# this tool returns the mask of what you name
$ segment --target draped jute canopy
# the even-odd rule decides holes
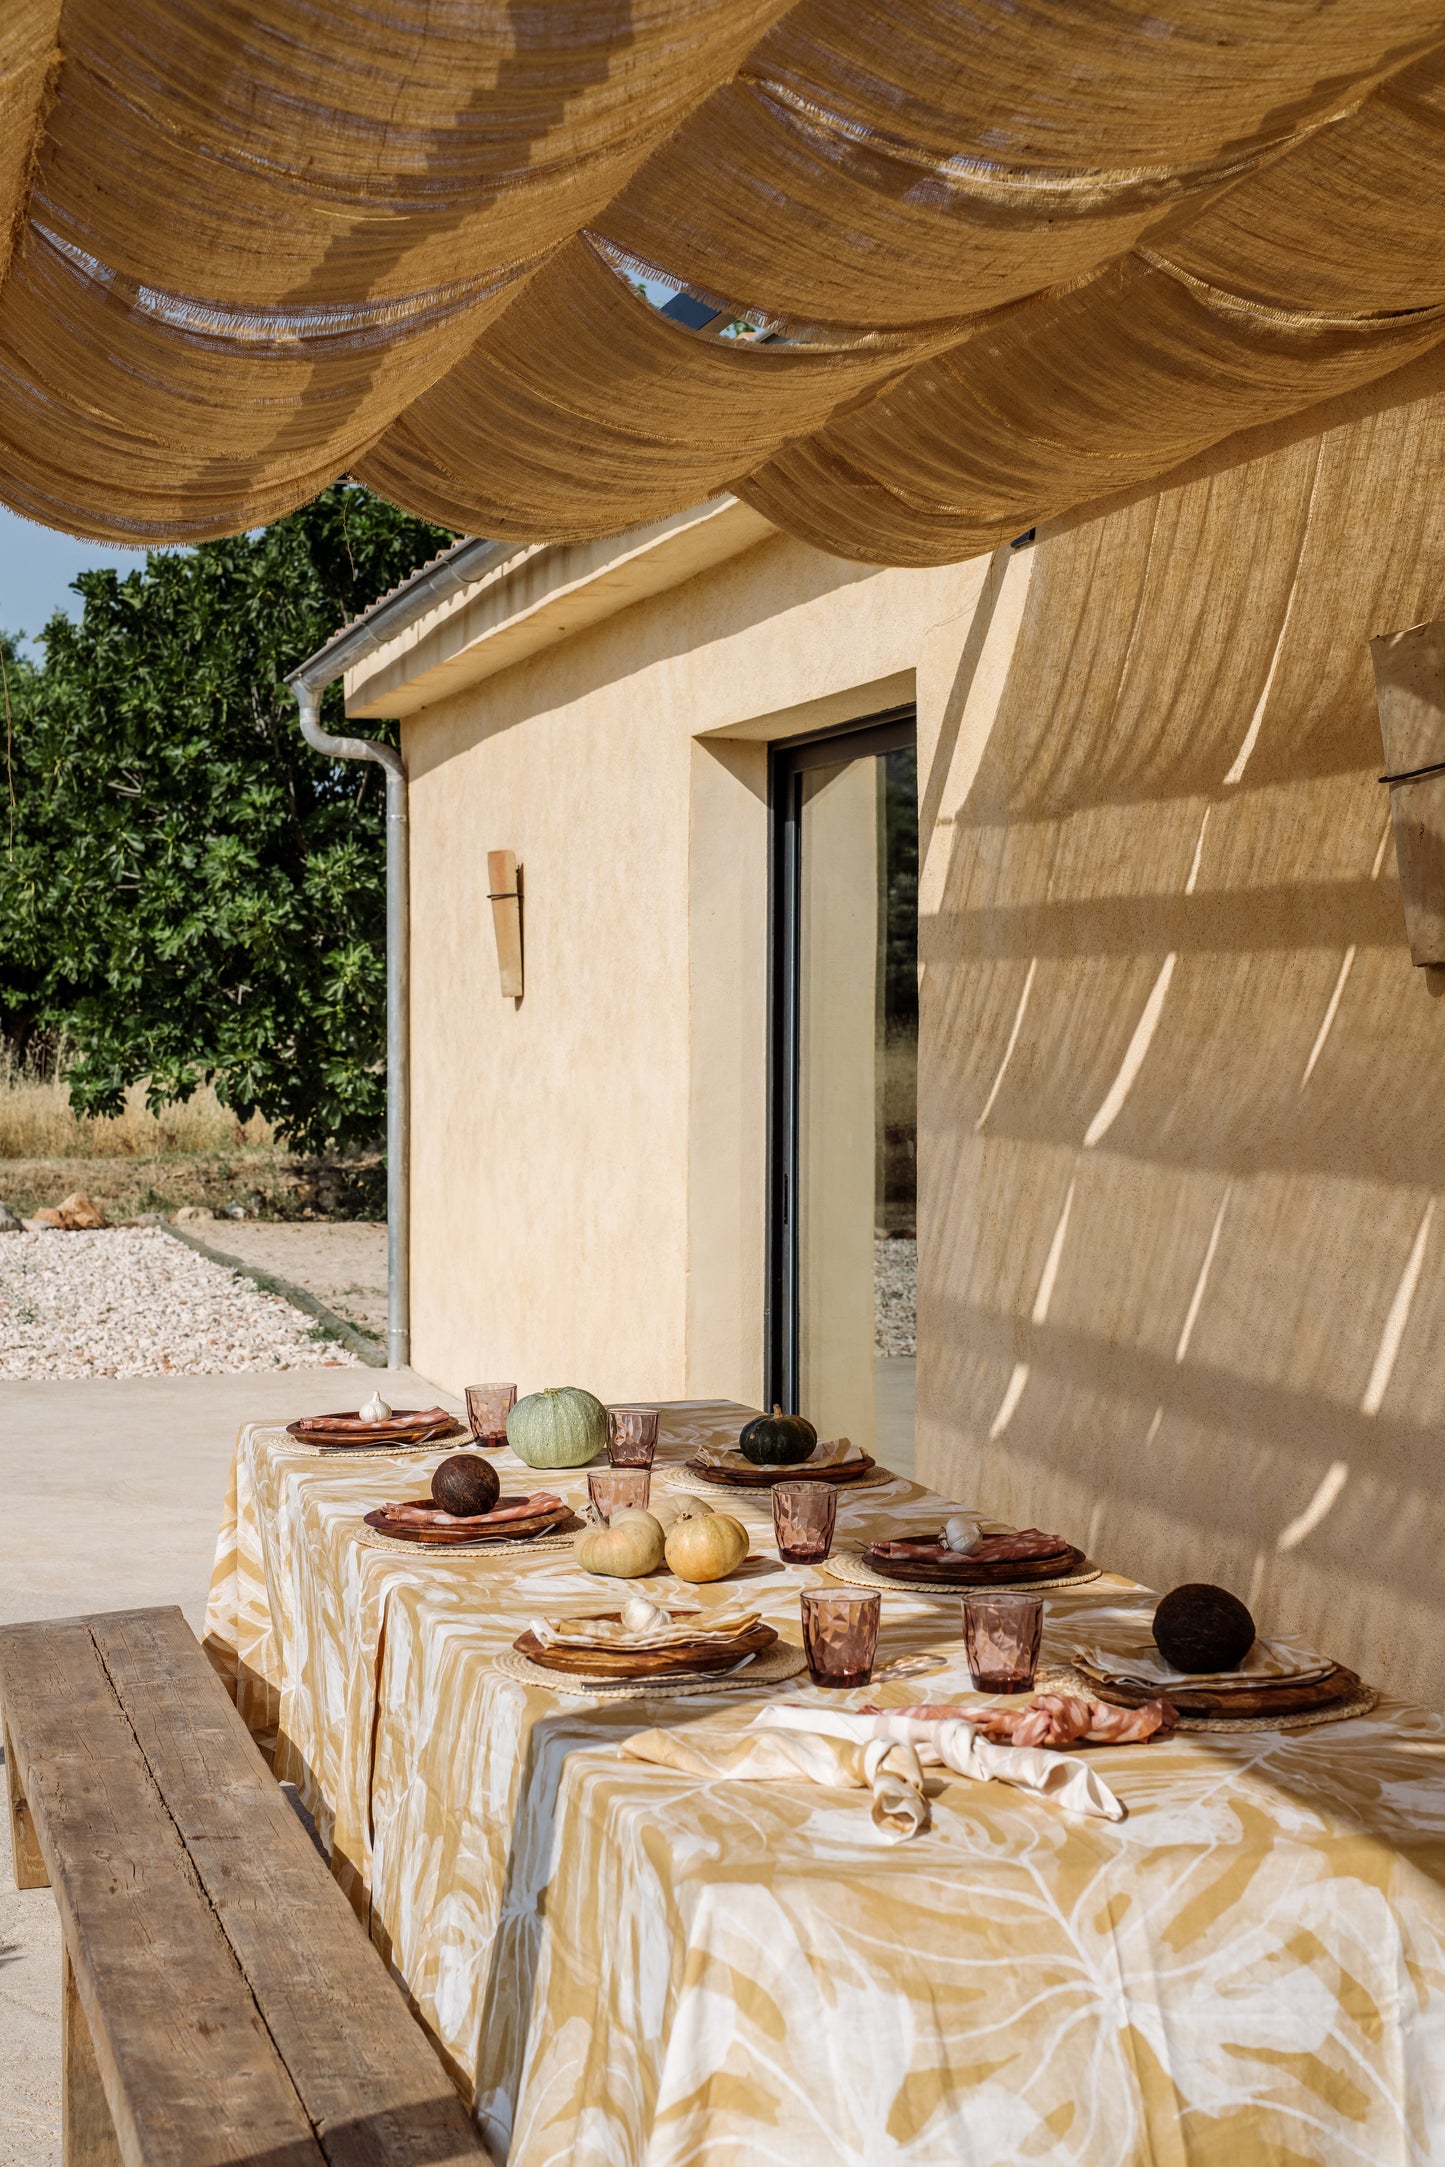
[[[403,506],[465,532],[540,542],[606,534],[730,487],[782,528],[837,555],[923,565],[972,556],[1043,520],[1142,484],[1231,435],[1386,375],[1445,339],[1445,0],[1081,0],[379,0],[7,0],[0,23],[0,497],[34,520],[89,536],[144,542],[221,536],[282,514],[346,471]],[[679,286],[719,312],[698,329],[660,309]]]

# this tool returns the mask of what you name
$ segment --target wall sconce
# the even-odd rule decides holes
[[[1431,992],[1445,991],[1445,943],[1445,622],[1437,620],[1370,640],[1386,771],[1380,780],[1389,786],[1391,812],[1408,941],[1413,964],[1428,969]]]
[[[487,855],[489,887],[502,996],[520,1000],[523,993],[523,968],[521,914],[521,869],[512,850],[490,850]]]

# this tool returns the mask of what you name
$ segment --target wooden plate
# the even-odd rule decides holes
[[[532,1500],[502,1497],[490,1513],[470,1516],[451,1515],[427,1498],[385,1505],[363,1515],[366,1524],[395,1539],[435,1545],[523,1540],[555,1529],[573,1518],[570,1507],[553,1493],[541,1493]],[[527,1514],[516,1510],[517,1506],[532,1502],[535,1508]]]
[[[438,1407],[425,1410],[398,1410],[381,1422],[366,1422],[354,1414],[336,1414],[302,1418],[286,1425],[286,1432],[305,1444],[336,1449],[417,1444],[460,1433],[463,1426],[445,1409]]]
[[[1066,1544],[1058,1551],[1040,1558],[1020,1560],[1001,1559],[978,1563],[962,1555],[955,1566],[933,1561],[916,1561],[877,1556],[872,1545],[862,1551],[863,1560],[873,1572],[906,1584],[967,1588],[1020,1583],[1061,1577],[1076,1571],[1086,1561],[1083,1551]]]
[[[1282,1717],[1325,1708],[1355,1698],[1361,1690],[1360,1676],[1338,1665],[1324,1677],[1298,1686],[1286,1680],[1256,1688],[1220,1692],[1216,1689],[1139,1689],[1114,1683],[1105,1685],[1088,1678],[1088,1688],[1099,1700],[1123,1707],[1139,1707],[1152,1698],[1167,1697],[1181,1716],[1255,1718]]]
[[[777,1482],[787,1480],[813,1480],[842,1484],[857,1481],[872,1471],[878,1463],[866,1453],[832,1467],[811,1466],[806,1462],[788,1466],[756,1466],[743,1462],[739,1465],[706,1461],[699,1458],[690,1459],[685,1464],[687,1471],[705,1481],[723,1486],[751,1489],[770,1488]]]
[[[704,1641],[676,1645],[663,1649],[633,1651],[550,1647],[540,1643],[529,1628],[512,1643],[516,1651],[541,1667],[566,1674],[621,1680],[714,1674],[731,1669],[745,1658],[761,1654],[776,1645],[779,1636],[775,1629],[762,1623],[722,1646]]]

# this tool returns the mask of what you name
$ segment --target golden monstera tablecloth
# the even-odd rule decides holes
[[[252,1730],[314,1815],[339,1877],[465,2091],[494,2153],[517,2167],[934,2167],[1302,2167],[1445,2162],[1445,1722],[1391,1703],[1342,1726],[1089,1750],[1130,1813],[1121,1825],[1073,1820],[1023,1792],[950,1779],[935,1796],[931,1831],[892,1849],[874,1839],[867,1794],[784,1784],[711,1783],[619,1757],[619,1739],[655,1724],[744,1725],[758,1695],[598,1703],[523,1685],[493,1666],[531,1616],[599,1605],[604,1590],[560,1551],[461,1557],[366,1547],[360,1516],[378,1501],[423,1493],[443,1449],[360,1459],[300,1453],[282,1429],[247,1428],[239,1441],[211,1590],[206,1643]],[[966,1693],[955,1599],[885,1595],[882,1656],[938,1649],[949,1670],[878,1690],[886,1703]],[[746,1581],[695,1591],[704,1604],[746,1600],[797,1639],[797,1590],[821,1576],[775,1560],[766,1498],[741,1505],[760,1554]],[[1045,1657],[1151,1603],[1146,1591],[1114,1576],[1048,1597]],[[897,1479],[842,1497],[840,1543],[890,1527],[936,1528],[940,1501]],[[665,1407],[656,1481],[709,1437],[735,1436],[742,1411],[720,1402]],[[502,1453],[504,1489],[534,1487],[538,1479]],[[783,1699],[823,1699],[803,1680],[770,1689]],[[584,1474],[555,1483],[581,1499]]]

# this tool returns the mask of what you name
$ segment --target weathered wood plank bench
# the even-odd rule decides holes
[[[439,2062],[267,1767],[178,1609],[154,1609],[0,1628],[0,1702],[16,1879],[21,1887],[53,1886],[63,1933],[64,2162],[71,2167],[440,2167],[489,2157]]]

